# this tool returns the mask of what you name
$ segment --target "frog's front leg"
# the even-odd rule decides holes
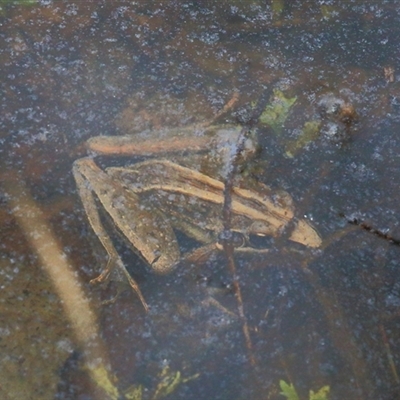
[[[179,260],[180,254],[174,233],[169,224],[161,214],[154,210],[145,209],[140,205],[137,195],[129,191],[118,181],[112,179],[89,158],[83,158],[74,163],[73,172],[81,199],[90,224],[108,254],[109,259],[105,269],[98,278],[91,282],[103,282],[108,278],[113,270],[125,276],[131,286],[138,295],[147,311],[148,307],[138,286],[125,267],[102,223],[96,204],[96,197],[117,228],[132,246],[134,251],[144,259],[156,272],[163,273],[170,271],[173,265]]]

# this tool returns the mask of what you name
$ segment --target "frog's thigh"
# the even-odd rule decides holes
[[[224,184],[220,181],[193,169],[187,168],[168,160],[150,160],[125,167],[113,167],[107,169],[107,173],[121,182],[124,186],[137,193],[145,191],[161,189],[166,191],[196,194],[200,197],[209,198],[208,194],[212,192],[219,196],[217,202],[221,203]]]
[[[114,177],[123,178],[139,176],[168,176],[170,177],[175,176],[179,176],[190,173],[193,171],[176,163],[168,160],[158,159],[153,159],[122,167],[111,167],[107,168],[107,174]]]
[[[85,158],[74,161],[73,172],[77,186],[78,192],[90,224],[106,251],[111,261],[114,261],[119,258],[118,254],[113,245],[101,221],[95,200],[95,196],[92,189],[87,185],[92,177],[93,171],[97,172],[96,169],[97,167],[91,159]],[[115,263],[109,261],[108,265],[112,265]],[[104,174],[101,170],[100,174]]]

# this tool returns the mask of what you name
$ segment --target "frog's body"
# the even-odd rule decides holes
[[[178,131],[158,142],[153,140],[143,141],[139,144],[131,137],[95,137],[88,142],[89,149],[99,154],[161,155],[172,154],[171,159],[155,158],[128,166],[108,168],[103,172],[90,157],[77,160],[74,165],[74,174],[82,201],[91,225],[110,256],[108,266],[96,281],[104,281],[116,265],[122,268],[131,285],[138,293],[143,303],[147,307],[137,285],[126,270],[101,222],[95,202],[96,197],[119,230],[135,250],[153,270],[159,273],[168,273],[181,257],[174,230],[179,230],[203,244],[216,243],[219,235],[223,230],[222,211],[224,200],[224,179],[241,129],[233,126],[211,127],[201,129],[193,128],[190,135],[181,136]],[[306,220],[294,220],[294,208],[290,196],[286,193],[273,193],[265,184],[249,189],[235,184],[232,193],[232,230],[242,234],[244,249],[257,252],[266,250],[250,248],[248,238],[252,235],[278,237],[291,222],[291,230],[288,234],[289,239],[309,247],[317,247],[322,243],[319,235]],[[214,172],[209,168],[210,159]],[[246,145],[245,149],[250,150],[251,145]],[[195,154],[189,158],[187,153]]]

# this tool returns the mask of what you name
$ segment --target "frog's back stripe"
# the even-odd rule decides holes
[[[179,193],[196,197],[203,200],[222,205],[224,201],[223,191],[225,185],[220,181],[194,170],[184,167],[167,160],[151,160],[140,163],[134,165],[129,168],[110,168],[109,170],[114,176],[118,175],[123,183],[125,185],[137,193],[160,190],[173,193]],[[232,199],[232,213],[244,215],[250,219],[264,221],[279,231],[293,218],[294,214],[292,207],[282,207],[267,196],[262,196],[256,192],[245,189],[234,187]]]

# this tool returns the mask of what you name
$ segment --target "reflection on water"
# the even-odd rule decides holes
[[[161,398],[173,387],[159,382],[177,382],[171,398],[222,398],[280,399],[279,380],[293,383],[301,399],[328,384],[332,399],[390,399],[398,397],[399,340],[398,203],[399,140],[398,27],[399,6],[394,3],[360,2],[327,4],[278,1],[265,2],[179,3],[74,2],[2,5],[2,88],[1,155],[3,179],[14,174],[24,181],[81,282],[94,310],[98,309],[100,327],[110,359],[110,396],[128,397],[141,387],[141,398]],[[268,232],[267,240],[259,240],[266,251],[255,253],[237,252],[234,260],[242,301],[223,252],[212,246],[194,258],[182,260],[172,272],[162,276],[153,273],[111,228],[116,223],[99,214],[128,272],[137,282],[150,309],[146,315],[133,291],[124,289],[113,304],[100,305],[121,290],[115,271],[110,283],[97,288],[87,283],[103,271],[108,258],[87,221],[72,175],[72,162],[87,155],[84,142],[95,135],[136,135],[137,144],[150,140],[163,151],[167,135],[174,129],[180,146],[205,137],[188,127],[205,123],[238,125],[249,120],[264,93],[269,93],[254,129],[258,137],[258,146],[240,167],[236,178],[252,192],[268,196],[260,189],[264,184],[272,187],[273,200],[294,217],[291,222]],[[27,232],[17,225],[10,191],[2,183],[2,320],[0,331],[3,344],[0,393],[6,398],[75,398],[86,395],[101,398],[100,380],[84,378],[82,352],[60,306],[59,294],[46,280],[36,248],[28,246]],[[219,234],[220,213],[207,202],[195,206],[187,196],[178,208],[174,194],[156,205],[178,222],[174,226],[180,251],[183,255],[207,242],[204,227],[212,225]],[[293,224],[301,219],[316,229],[324,241],[314,249],[288,240]],[[134,158],[113,156],[96,159],[100,168],[125,166],[148,156]],[[205,172],[204,154],[189,159],[185,153],[185,166]],[[218,154],[215,142],[207,142],[207,151]],[[129,206],[132,221],[136,209]],[[154,141],[154,130],[161,135]]]

